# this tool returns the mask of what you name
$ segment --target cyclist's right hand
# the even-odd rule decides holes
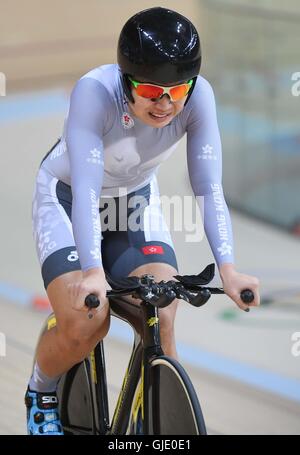
[[[98,298],[100,302],[100,306],[96,309],[91,311],[100,311],[108,302],[106,295],[107,290],[111,289],[105,278],[104,270],[101,268],[96,268],[83,272],[82,280],[74,282],[68,285],[68,289],[70,297],[72,301],[72,306],[74,310],[81,311],[89,311],[85,304],[85,298],[90,294],[95,294]]]

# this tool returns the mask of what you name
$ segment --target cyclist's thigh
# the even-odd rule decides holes
[[[33,221],[34,235],[45,288],[47,292],[57,319],[57,327],[78,323],[88,327],[91,331],[109,317],[107,308],[100,312],[87,324],[87,316],[86,312],[74,311],[68,292],[68,284],[81,279],[82,275],[80,264],[74,241],[71,222],[72,196],[70,187],[52,176],[42,169],[39,170],[33,204]]]
[[[32,209],[33,231],[38,256],[45,288],[46,289],[51,281],[64,273],[82,270],[80,264],[74,241],[71,221],[72,199],[71,188],[51,175],[42,168],[38,171]]]

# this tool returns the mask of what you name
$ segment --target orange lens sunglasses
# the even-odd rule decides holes
[[[177,85],[170,87],[161,86],[147,83],[141,83],[136,81],[129,77],[129,79],[136,91],[137,95],[147,99],[156,99],[161,98],[164,94],[168,94],[172,102],[173,101],[177,101],[185,97],[188,93],[193,83],[192,79],[186,83]]]

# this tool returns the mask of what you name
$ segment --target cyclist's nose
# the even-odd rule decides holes
[[[163,107],[167,107],[171,102],[170,96],[168,94],[164,94],[161,98],[157,99],[156,102],[158,104],[163,108]]]

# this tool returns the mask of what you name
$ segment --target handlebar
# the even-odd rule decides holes
[[[144,275],[141,277],[130,277],[115,281],[107,275],[107,280],[113,289],[106,292],[107,298],[129,295],[159,308],[163,308],[171,304],[174,299],[183,299],[195,307],[199,307],[203,305],[208,301],[212,294],[224,294],[223,288],[202,286],[208,283],[213,278],[214,272],[214,264],[211,264],[200,274],[196,276],[181,276],[179,275],[175,277],[178,281],[173,280],[156,282],[152,275]],[[97,308],[100,304],[98,297],[93,294],[89,294],[85,300],[85,305],[90,309]],[[247,304],[251,303],[254,299],[254,294],[250,289],[246,289],[241,292],[240,296],[242,301]],[[249,312],[249,307],[244,311]]]

